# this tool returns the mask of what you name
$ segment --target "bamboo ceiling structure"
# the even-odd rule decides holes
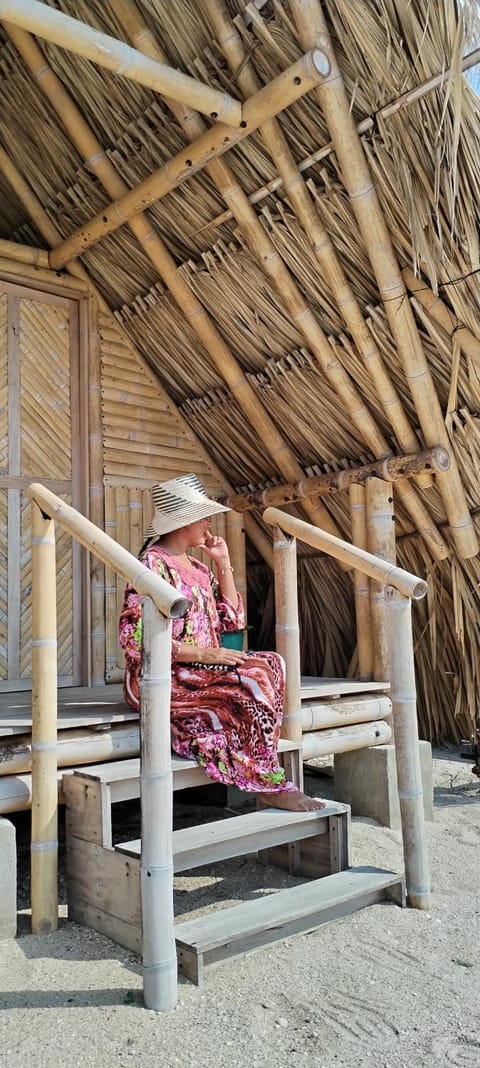
[[[471,733],[480,704],[480,342],[479,303],[480,102],[461,72],[479,59],[475,2],[432,4],[425,0],[269,0],[262,4],[229,0],[51,0],[46,4],[0,0],[0,238],[49,250],[49,264],[91,279],[161,386],[222,473],[227,492],[246,493],[441,446],[451,458],[432,475],[394,481],[398,564],[428,578],[429,597],[415,608],[421,727],[425,737],[457,739]],[[350,577],[306,550],[300,566],[303,666],[312,673],[345,674],[353,651],[353,595]],[[347,493],[302,498],[291,510],[344,537],[351,536]],[[262,567],[250,567],[252,603],[262,604],[264,640],[271,642],[271,599]],[[270,537],[258,509],[248,513],[251,565]]]

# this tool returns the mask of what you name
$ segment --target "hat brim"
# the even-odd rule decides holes
[[[150,523],[144,530],[145,537],[160,536],[216,514],[232,510],[220,503],[207,498],[204,503],[195,503],[185,501],[183,506],[176,510],[175,515],[169,515],[160,510],[156,509]]]

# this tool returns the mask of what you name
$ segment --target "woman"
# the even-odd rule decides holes
[[[241,597],[236,589],[227,545],[223,538],[211,534],[209,517],[229,509],[208,498],[196,475],[185,475],[153,487],[154,517],[146,533],[147,540],[140,553],[142,562],[179,590],[191,603],[185,618],[173,620],[171,722],[172,747],[178,755],[196,759],[213,780],[258,793],[263,804],[299,811],[321,808],[322,803],[306,796],[287,780],[277,760],[277,747],[282,722],[284,689],[284,665],[281,656],[272,652],[244,652],[220,646],[221,632],[243,629],[244,611]],[[127,586],[119,628],[119,638],[126,655],[125,696],[132,709],[139,710],[139,682],[141,670],[141,598],[131,586]],[[188,548],[201,548],[210,558],[217,574],[188,554]]]

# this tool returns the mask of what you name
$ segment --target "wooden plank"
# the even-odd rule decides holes
[[[326,923],[347,915],[359,909],[380,901],[402,883],[401,877],[391,872],[370,868],[355,868],[251,901],[176,925],[175,929],[180,971],[188,969],[190,976],[195,972],[195,958],[203,957],[205,964],[214,963],[241,953],[257,949],[300,933],[307,933]]]
[[[289,812],[278,809],[265,809],[227,819],[221,819],[211,823],[175,831],[173,835],[174,867],[177,872],[246,854],[277,845],[329,833],[329,819],[332,814],[344,810],[344,806],[333,804],[324,810],[309,812]],[[116,845],[115,850],[127,856],[139,858],[141,853],[141,839]]]
[[[319,677],[310,677],[304,676],[301,680],[301,695],[303,699],[339,697],[348,694],[364,694],[368,692],[389,691],[389,683],[378,681],[362,681],[346,679]]]
[[[87,782],[77,779],[75,775],[67,775],[63,781],[63,790],[66,806],[66,829],[67,839],[71,837],[95,843],[107,848],[111,847],[112,843],[111,801],[109,786],[101,782]]]
[[[113,916],[96,906],[75,899],[68,903],[68,918],[72,921],[87,926],[109,938],[114,942],[140,955],[142,944],[142,934],[141,927],[129,923],[117,917]]]
[[[99,909],[135,927],[141,927],[140,870],[140,861],[121,856],[111,849],[105,848],[93,842],[87,842],[70,836],[67,840],[67,877],[69,902],[80,901]]]

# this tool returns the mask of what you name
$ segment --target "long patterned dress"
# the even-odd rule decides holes
[[[278,763],[276,750],[281,728],[285,684],[283,659],[272,652],[248,652],[248,663],[237,667],[176,662],[180,642],[201,647],[219,647],[221,632],[241,629],[244,625],[244,611],[240,596],[237,609],[226,599],[221,598],[218,584],[211,571],[202,563],[191,557],[187,568],[156,543],[142,557],[142,562],[178,589],[192,603],[185,618],[173,620],[172,653],[171,735],[173,748],[178,755],[196,759],[212,780],[236,786],[245,791],[264,792],[294,791],[296,787],[286,780],[284,771]],[[119,640],[126,654],[125,699],[131,707],[138,711],[141,664],[141,597],[131,586],[127,585],[119,626]]]

